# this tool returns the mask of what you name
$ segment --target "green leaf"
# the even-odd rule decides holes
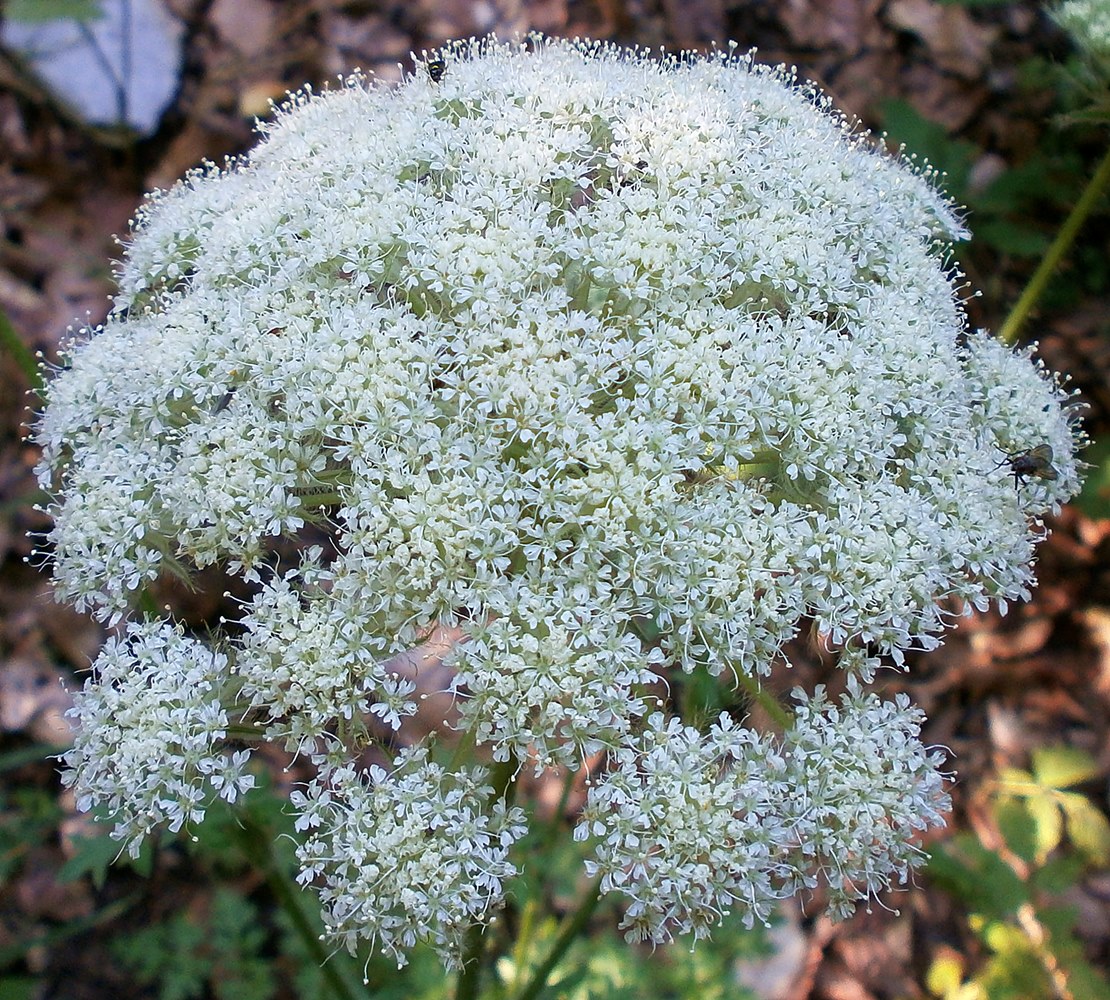
[[[974,238],[1001,252],[1017,257],[1041,257],[1051,243],[1050,236],[1030,225],[1005,219],[973,221],[972,227]]]
[[[1102,975],[1087,963],[1082,942],[1075,932],[1079,912],[1072,906],[1046,906],[1038,908],[1037,917],[1048,933],[1047,947],[1056,961],[1060,971],[1066,979],[1069,995],[1084,1000],[1108,1000],[1110,996],[1110,985]]]
[[[1044,864],[1048,857],[1059,845],[1063,837],[1064,824],[1058,796],[1051,793],[1026,797],[1025,804],[1032,821],[1032,831],[1035,850],[1032,859],[1038,866]]]
[[[1001,767],[998,771],[998,783],[1007,794],[1018,794],[1009,786],[1030,786],[1036,783],[1031,773],[1025,770],[1014,767]]]
[[[109,866],[117,862],[125,864],[142,877],[148,877],[153,869],[154,851],[151,840],[143,841],[138,858],[132,858],[127,854],[122,843],[112,838],[108,831],[108,820],[104,815],[96,814],[96,827],[104,830],[104,834],[74,838],[73,845],[74,853],[59,870],[58,879],[63,882],[74,881],[86,875],[90,876],[95,887],[100,888],[104,884]]]
[[[1042,867],[1031,874],[1030,883],[1037,894],[1058,895],[1067,891],[1077,884],[1087,866],[1081,856],[1075,850],[1064,853],[1060,853],[1048,859]]]
[[[1004,921],[991,921],[984,925],[981,935],[984,942],[997,954],[1017,956],[1029,953],[1031,949],[1031,943],[1025,933],[1019,928]]]
[[[943,126],[924,117],[908,102],[900,100],[887,100],[882,103],[880,111],[884,127],[894,141],[905,145],[909,153],[925,158],[931,166],[945,174],[944,188],[959,201],[966,201],[967,180],[977,151],[974,145],[965,141],[952,139]]]
[[[100,836],[74,838],[73,844],[73,854],[63,865],[59,871],[57,878],[62,883],[75,881],[86,875],[90,876],[95,887],[100,888],[104,884],[109,866],[114,862],[121,852],[122,845],[106,833]]]
[[[1076,793],[1068,793],[1061,796],[1061,805],[1066,818],[1067,832],[1070,839],[1078,851],[1088,858],[1093,865],[1103,867],[1110,864],[1110,822],[1102,811],[1086,797]]]
[[[12,325],[6,314],[0,309],[0,348],[10,355],[23,373],[28,385],[37,393],[41,390],[43,382],[38,363],[34,355],[27,347]]]
[[[1074,997],[1081,997],[1085,1000],[1110,1000],[1110,984],[1102,973],[1083,958],[1077,956],[1070,959],[1062,965],[1070,994]]]
[[[1101,772],[1097,763],[1087,752],[1077,748],[1064,746],[1038,747],[1032,751],[1033,773],[1037,782],[1047,787],[1059,789],[1066,788],[1098,778]]]
[[[5,6],[4,15],[7,20],[28,23],[39,23],[56,20],[72,20],[87,22],[101,19],[104,15],[100,0],[9,0]]]
[[[955,835],[949,842],[936,846],[927,867],[928,876],[935,882],[955,895],[976,911],[994,917],[1002,917],[1012,914],[1029,899],[1028,889],[1009,866],[995,853],[988,850],[971,834],[964,833]]]
[[[712,675],[704,664],[697,664],[692,671],[675,680],[681,688],[683,717],[688,723],[696,725],[716,719],[726,704],[725,690],[718,678]]]
[[[1031,808],[1037,797],[1012,797],[1007,795],[998,798],[992,804],[992,813],[1009,849],[1027,862],[1032,863],[1037,860],[1041,844],[1053,835],[1052,820],[1048,815],[1048,810]],[[1062,823],[1058,808],[1052,805],[1056,825],[1054,846],[1059,840],[1062,828]],[[1037,824],[1042,824],[1039,833]]]
[[[1110,438],[1093,442],[1083,453],[1083,459],[1091,465],[1080,493],[1074,502],[1084,514],[1093,519],[1110,518]]]

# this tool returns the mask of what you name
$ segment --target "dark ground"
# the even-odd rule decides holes
[[[964,146],[967,190],[1033,160],[1056,141],[1053,92],[1026,84],[1030,59],[1064,60],[1069,43],[1032,2],[968,7],[921,0],[595,0],[362,2],[265,0],[170,0],[168,5],[185,25],[184,56],[177,93],[154,134],[137,141],[85,125],[54,100],[8,55],[0,55],[0,304],[27,345],[48,355],[74,318],[103,319],[112,287],[109,261],[143,190],[170,183],[193,164],[250,148],[252,114],[264,111],[266,98],[360,67],[393,79],[410,54],[452,37],[533,29],[655,46],[697,47],[728,38],[759,48],[762,61],[792,63],[867,127],[890,127],[885,101],[899,98]],[[1105,814],[1110,758],[1110,523],[1067,509],[1040,554],[1040,586],[1031,605],[967,619],[938,652],[917,659],[909,676],[890,678],[887,688],[904,687],[930,716],[927,740],[951,748],[959,774],[952,828],[971,833],[1024,880],[1031,866],[1001,833],[991,801],[1004,768],[1027,767],[1036,747],[1064,745],[1085,750],[1096,763],[1078,788]],[[51,602],[46,577],[23,562],[31,549],[25,533],[44,526],[32,508],[34,449],[22,440],[26,381],[6,356],[0,363],[0,755],[42,743],[64,744],[67,697],[60,685],[86,666],[102,638],[100,627]],[[838,926],[803,920],[794,936],[802,954],[788,996],[843,1000],[927,996],[926,971],[939,956],[958,955],[968,977],[990,957],[959,902],[924,877],[920,888],[899,899],[901,918],[880,908]],[[45,997],[96,999],[145,995],[104,963],[92,935],[54,946],[49,939],[13,958],[20,942],[94,913],[97,894],[87,880],[61,884],[55,877],[68,852],[62,835],[75,823],[49,763],[40,760],[1,774],[12,795],[19,786],[56,790],[62,816],[37,842],[10,847],[0,863],[0,953],[16,971],[41,977]],[[1034,327],[1049,366],[1072,372],[1091,406],[1087,427],[1098,440],[1110,419],[1110,305],[1074,280],[1080,290],[1047,306]],[[1036,261],[975,244],[960,261],[972,285],[985,293],[968,304],[973,324],[997,327]],[[1074,943],[1096,967],[1110,965],[1110,873],[1088,865],[1071,880],[1065,899],[1078,913]],[[1050,995],[1085,997],[1048,948],[1041,958],[1053,985]],[[1050,235],[1068,209],[1046,193],[1033,224]],[[1108,234],[1097,220],[1084,236],[1086,253],[1106,258]],[[1078,139],[1070,150],[1080,175],[1093,156]],[[171,907],[183,888],[168,876],[159,887]],[[800,649],[801,671],[822,672],[820,659]],[[1034,910],[1024,929],[1031,941],[1044,930]]]

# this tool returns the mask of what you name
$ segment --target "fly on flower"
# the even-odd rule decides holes
[[[1015,488],[1019,486],[1021,482],[1030,477],[1051,481],[1058,480],[1058,471],[1053,464],[1053,448],[1047,444],[1042,444],[1009,456],[1005,460],[1014,476]]]
[[[443,59],[437,58],[430,61],[425,65],[429,76],[433,83],[438,83],[443,77],[446,72],[447,67],[446,63]]]

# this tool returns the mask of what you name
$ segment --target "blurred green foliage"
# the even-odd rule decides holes
[[[1029,261],[1030,269],[1051,245],[1062,223],[1083,197],[1110,140],[1110,83],[1093,71],[1091,62],[1076,54],[1061,63],[1038,57],[1018,68],[1022,88],[1033,98],[1048,93],[1053,99],[1052,123],[1021,162],[1008,165],[969,141],[951,135],[941,126],[923,117],[906,101],[890,100],[881,105],[881,120],[890,140],[942,173],[944,188],[957,203],[966,206],[972,240],[953,249],[955,257],[969,274],[980,275],[986,313],[1000,316],[1014,304],[1014,291],[995,276],[1010,269],[999,263]],[[1110,255],[1106,251],[1105,233],[1110,230],[1110,200],[1101,197],[1078,231],[1078,239],[1066,247],[1067,265],[1055,268],[1035,305],[1042,316],[1055,314],[1110,295]],[[1110,445],[1096,441],[1083,456],[1091,464],[1086,487],[1075,503],[1089,518],[1110,517]],[[1110,337],[1110,321],[1098,332]]]
[[[1073,502],[1088,516],[1094,518],[1110,518],[1110,440],[1102,439],[1094,442],[1083,452],[1083,458],[1091,466],[1087,471],[1083,487],[1079,497]]]
[[[1087,1000],[1110,1000],[1110,981],[1086,959],[1075,931],[1079,914],[1065,899],[1088,871],[1105,869],[1110,862],[1110,826],[1104,813],[1085,795],[1071,789],[1099,777],[1100,770],[1091,756],[1069,747],[1041,747],[1033,753],[1032,770],[1004,769],[991,791],[988,809],[1005,843],[1005,853],[988,850],[973,833],[961,832],[935,850],[927,870],[934,883],[945,888],[966,907],[969,927],[981,942],[984,957],[969,977],[964,958],[950,951],[941,952],[930,968],[925,982],[934,996],[949,1000],[1054,1000],[1065,997]]]
[[[27,23],[37,23],[64,19],[88,22],[103,17],[102,0],[8,0],[4,6],[4,17],[9,20]]]
[[[290,880],[296,868],[293,853],[297,835],[279,794],[264,786],[247,795],[244,806],[250,820],[218,801],[199,826],[145,845],[136,860],[122,854],[105,817],[94,828],[95,834],[78,840],[58,879],[87,879],[103,887],[110,867],[127,866],[140,878],[156,881],[161,899],[153,900],[144,888],[63,931],[75,935],[96,926],[98,947],[149,996],[162,1000],[264,1000],[292,996],[312,1000],[333,995],[289,914],[276,904],[260,876],[264,855],[271,854]],[[655,949],[627,944],[616,928],[616,915],[611,907],[598,918],[596,931],[574,945],[556,967],[541,997],[579,1000],[599,996],[620,1000],[651,996],[660,1000],[739,1000],[752,995],[735,984],[736,961],[767,952],[762,929],[748,930],[737,917],[727,917],[712,939],[693,948],[685,941]],[[553,915],[578,899],[583,878],[580,854],[567,831],[536,821],[523,855],[534,860],[513,885],[507,913],[489,930],[491,948],[517,942],[484,981],[482,997],[508,1000],[517,993],[549,950],[561,927]],[[391,959],[367,952],[352,959],[343,952],[331,956],[356,995],[383,1000],[450,1000],[455,986],[432,949],[419,946],[401,971]],[[15,873],[28,845],[51,839],[62,817],[55,793],[48,789],[18,789],[0,796],[0,885]],[[16,942],[0,953],[0,997],[33,997],[36,980],[18,968],[27,949],[45,942],[38,938]],[[303,893],[316,935],[323,930],[310,893]],[[256,850],[245,830],[266,830],[266,844]],[[145,910],[152,905],[166,913],[151,920]],[[172,878],[184,866],[189,879]]]

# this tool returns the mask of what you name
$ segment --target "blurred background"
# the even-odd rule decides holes
[[[536,31],[670,49],[702,49],[732,39],[765,62],[793,64],[860,124],[945,171],[947,191],[966,208],[973,239],[954,249],[953,265],[966,275],[967,308],[972,325],[998,329],[1108,149],[1107,89],[1042,5],[1026,0],[253,0],[9,0],[0,11],[0,409],[0,998],[261,1000],[323,996],[325,987],[274,902],[275,882],[244,846],[233,818],[215,811],[197,840],[168,837],[110,869],[118,848],[76,813],[51,757],[67,746],[69,696],[105,637],[100,625],[52,602],[47,575],[29,562],[29,534],[46,528],[34,479],[35,449],[24,440],[34,377],[29,351],[51,358],[69,326],[102,322],[113,290],[111,264],[144,190],[170,185],[191,167],[250,149],[254,123],[290,90],[323,84],[359,68],[385,80],[398,80],[417,54],[451,38]],[[950,823],[915,887],[837,926],[797,905],[759,935],[728,923],[711,944],[640,950],[624,944],[606,907],[554,976],[549,997],[760,997],[769,1000],[903,998],[1110,998],[1110,826],[1107,822],[1110,740],[1110,203],[1101,198],[1022,331],[1052,369],[1068,373],[1087,404],[1089,483],[1077,502],[1054,519],[1039,558],[1039,587],[1031,604],[965,619],[938,652],[914,658],[909,674],[881,678],[884,694],[904,689],[929,715],[926,742],[950,747],[958,774]],[[419,956],[406,974],[371,959],[369,996],[448,997],[451,987],[432,955]],[[821,680],[830,667],[810,646],[797,644],[794,673],[774,679],[780,691]],[[566,858],[547,873],[551,909],[565,906],[579,866],[567,837]],[[173,594],[175,611],[196,624],[215,613],[220,587],[211,593]],[[273,830],[288,824],[276,806],[262,804]],[[528,916],[511,900],[505,925]],[[290,779],[274,757],[275,783]]]

